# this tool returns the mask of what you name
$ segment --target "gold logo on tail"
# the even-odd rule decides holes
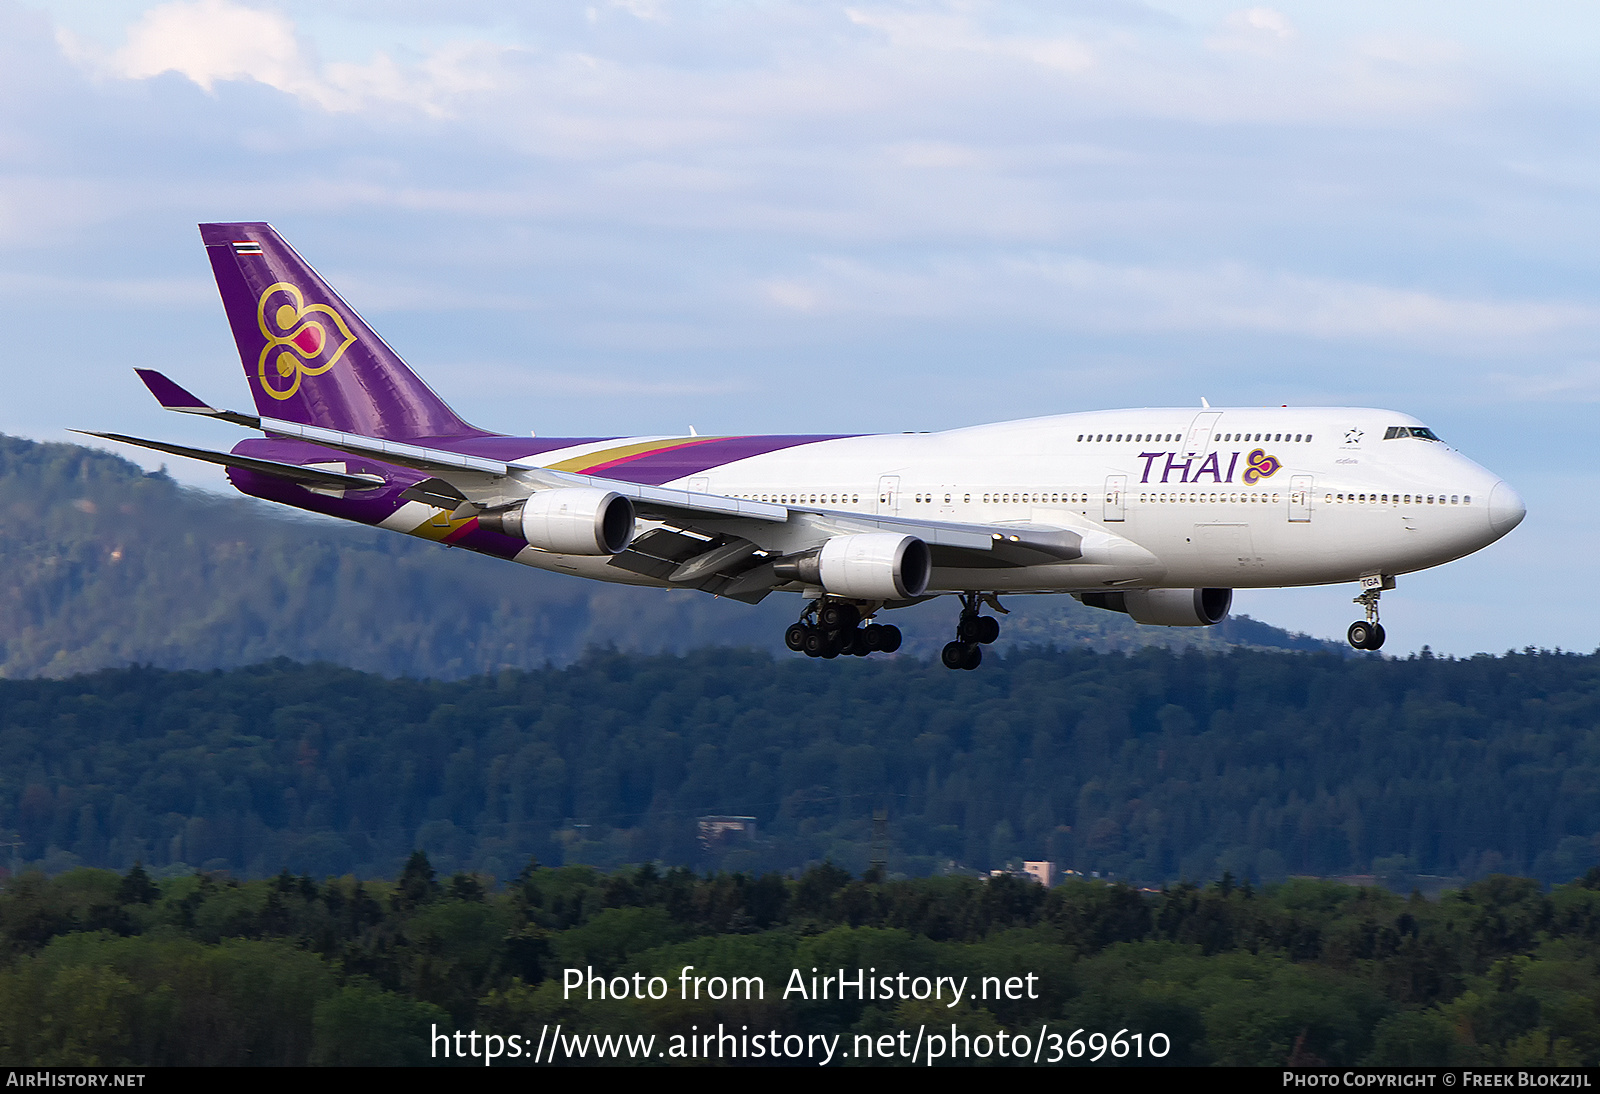
[[[258,302],[258,326],[267,340],[258,360],[258,379],[263,390],[275,399],[286,400],[297,392],[303,377],[319,375],[331,368],[354,342],[355,337],[339,314],[324,304],[305,305],[302,292],[292,284],[280,281],[265,289]],[[278,306],[268,309],[275,296]]]

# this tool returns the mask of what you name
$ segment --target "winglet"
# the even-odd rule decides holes
[[[259,427],[259,418],[211,407],[177,383],[156,370],[136,368],[135,372],[163,408],[169,410],[212,417],[253,428]]]
[[[149,369],[135,368],[135,372],[164,409],[177,411],[212,415],[219,412],[204,403],[191,393],[158,371]]]

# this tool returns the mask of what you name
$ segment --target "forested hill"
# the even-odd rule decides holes
[[[1222,876],[1272,883],[1292,874],[1378,874],[1407,890],[1415,873],[1472,878],[1505,871],[1565,882],[1600,862],[1600,657],[1550,653],[1394,660],[1276,652],[1025,650],[991,659],[975,674],[908,658],[823,662],[712,648],[681,657],[592,653],[571,666],[448,682],[385,679],[334,667],[275,663],[229,673],[112,670],[65,680],[0,681],[0,831],[20,833],[19,857],[52,872],[81,863],[125,869],[138,860],[162,874],[198,869],[391,877],[418,846],[442,868],[513,877],[533,855],[546,864],[660,863],[742,871],[789,870],[827,860],[860,872],[881,852],[894,873],[974,872],[1036,858],[1147,884]],[[754,830],[703,842],[698,819],[705,816],[753,817]]]
[[[455,678],[493,670],[569,663],[590,646],[682,651],[712,642],[776,649],[801,605],[795,597],[773,596],[757,607],[712,599],[704,594],[611,586],[520,567],[382,531],[305,517],[243,498],[221,497],[185,488],[106,452],[0,436],[0,598],[0,677],[56,676],[133,663],[173,668],[234,667],[280,656],[329,661],[388,675]],[[1236,643],[1294,648],[1326,647],[1245,618],[1210,629],[1141,628],[1117,614],[1082,607],[1067,597],[1014,598],[1003,644],[1049,641],[1124,650],[1152,643],[1222,648]],[[907,634],[906,654],[928,653],[950,638],[954,609],[937,602],[893,614]]]

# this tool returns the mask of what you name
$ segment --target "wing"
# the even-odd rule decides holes
[[[939,522],[794,505],[783,505],[554,470],[531,463],[501,461],[262,417],[259,428],[275,435],[293,437],[327,448],[366,456],[428,473],[453,486],[475,508],[489,508],[523,499],[536,490],[578,486],[604,488],[630,498],[643,517],[698,532],[726,532],[728,522],[775,527],[757,534],[776,547],[789,538],[777,526],[789,525],[841,534],[892,530],[916,536],[933,547],[1007,557],[1011,564],[1024,565],[1039,561],[1067,561],[1081,556],[1081,535],[1070,530]]]
[[[1083,531],[1034,525],[982,525],[934,521],[765,502],[553,470],[530,462],[506,461],[213,408],[158,372],[138,369],[141,379],[166,409],[214,417],[261,431],[423,472],[431,477],[409,495],[463,517],[512,505],[541,490],[580,486],[607,489],[630,499],[641,517],[664,527],[642,534],[613,564],[660,580],[743,599],[757,599],[784,582],[772,570],[778,559],[812,550],[836,535],[893,531],[917,537],[931,547],[935,566],[963,568],[1009,567],[1069,562],[1083,557]],[[93,434],[229,466],[240,466],[323,488],[371,489],[371,479],[310,467],[282,464],[110,434]]]

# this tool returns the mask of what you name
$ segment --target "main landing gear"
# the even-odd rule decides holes
[[[946,644],[941,653],[941,660],[946,668],[971,670],[977,668],[982,659],[982,645],[993,643],[1000,635],[999,621],[991,616],[983,616],[979,614],[982,597],[977,593],[965,593],[960,596],[962,608],[958,623],[956,641]]]
[[[853,603],[824,599],[811,604],[798,622],[789,627],[785,635],[786,646],[796,652],[803,652],[808,656],[832,659],[842,655],[865,656],[874,652],[892,653],[901,646],[902,636],[898,626],[870,624],[862,626],[861,610]]]
[[[1347,640],[1353,648],[1366,651],[1378,651],[1383,645],[1387,634],[1379,621],[1378,603],[1382,591],[1396,587],[1393,578],[1363,578],[1363,592],[1352,601],[1365,609],[1366,619],[1352,623],[1347,632]]]

